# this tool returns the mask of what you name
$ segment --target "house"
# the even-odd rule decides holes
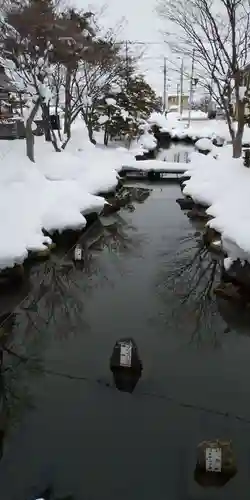
[[[180,94],[176,91],[177,92],[169,92],[168,95],[168,108],[170,111],[171,107],[178,107],[179,105]],[[182,109],[188,109],[189,105],[189,94],[187,93],[183,93],[182,96]]]

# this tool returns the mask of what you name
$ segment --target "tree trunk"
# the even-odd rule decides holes
[[[60,120],[58,109],[59,111],[59,91],[60,93],[59,89],[56,93],[55,111],[56,117],[58,117]],[[58,133],[58,137],[60,142],[62,142],[61,131],[59,127]]]
[[[233,158],[239,158],[241,157],[242,149],[242,135],[237,134],[233,141]]]
[[[26,131],[26,154],[30,160],[34,163],[35,162],[34,151],[34,135],[32,129],[32,124],[36,114],[39,108],[40,103],[40,99],[37,99],[29,116],[26,122],[25,133]]]
[[[46,105],[45,102],[42,106],[42,110],[43,122],[45,134],[45,141],[47,142],[51,142],[50,124],[49,111],[49,105]]]
[[[96,145],[96,141],[93,136],[93,128],[91,120],[90,119],[87,125],[88,131],[88,133],[89,139],[92,144]]]
[[[242,151],[242,142],[244,130],[244,121],[245,123],[244,111],[245,107],[244,102],[240,101],[238,102],[237,111],[237,131],[234,138],[233,139],[233,158],[237,158],[241,157]]]
[[[105,125],[104,138],[104,145],[107,146],[108,144],[109,136],[107,127]]]
[[[106,146],[108,145],[109,137],[109,122],[107,122],[105,123],[104,132],[104,145]]]
[[[56,136],[54,131],[52,128],[50,120],[49,106],[44,103],[41,104],[43,113],[43,117],[45,132],[45,139],[47,142],[51,142],[56,152],[60,152],[61,150],[58,145]]]
[[[69,141],[71,134],[71,95],[70,91],[71,83],[71,70],[68,66],[66,71],[65,92],[65,107],[64,128],[64,134],[66,134],[67,138],[67,142]]]
[[[245,103],[244,99],[240,99],[240,91],[239,93],[241,81],[236,83],[238,84],[237,85],[235,91],[236,95],[236,99],[237,121],[237,130],[235,136],[233,140],[233,158],[237,158],[241,157],[242,151],[242,142],[244,130],[245,120]]]

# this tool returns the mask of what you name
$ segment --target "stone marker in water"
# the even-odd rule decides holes
[[[197,450],[197,461],[194,475],[196,482],[202,486],[207,487],[211,486],[216,487],[222,487],[237,473],[237,469],[231,441],[213,440],[215,441],[204,441],[199,444]]]
[[[74,260],[77,261],[82,261],[83,259],[83,250],[80,244],[77,244],[74,249]]]
[[[132,393],[136,386],[141,376],[142,370],[143,369],[141,360],[140,359],[137,346],[135,342],[132,338],[125,338],[117,341],[114,347],[110,360],[110,369],[112,372],[115,384],[118,390]]]

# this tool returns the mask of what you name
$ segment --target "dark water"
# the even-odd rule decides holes
[[[249,386],[250,364],[250,338],[240,330],[226,330],[227,325],[219,314],[214,299],[209,296],[210,281],[214,275],[214,268],[208,256],[202,259],[196,249],[201,237],[175,202],[180,193],[178,186],[156,184],[150,195],[142,204],[136,203],[133,213],[125,210],[102,223],[106,226],[103,237],[94,243],[101,229],[91,227],[88,239],[92,244],[85,267],[77,270],[66,260],[60,265],[42,264],[33,269],[31,281],[42,283],[17,311],[16,326],[7,346],[20,357],[6,356],[5,366],[9,368],[4,375],[10,410],[11,425],[5,438],[3,455],[0,465],[0,500],[30,500],[49,484],[53,484],[58,497],[71,493],[74,500],[127,499],[161,500],[248,499],[250,482],[250,424],[222,413],[228,412],[250,418]],[[221,490],[204,490],[193,481],[197,445],[202,439],[232,439],[237,459],[239,474]],[[143,377],[131,396],[104,385],[111,380],[108,368],[109,357],[116,339],[128,335],[134,337],[138,345],[144,365]],[[198,288],[194,286],[199,262],[206,271]],[[64,373],[65,377],[55,375],[51,372]],[[66,375],[80,377],[76,381]]]

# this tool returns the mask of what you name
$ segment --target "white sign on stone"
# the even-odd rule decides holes
[[[206,471],[209,472],[221,472],[222,466],[222,453],[221,448],[206,448],[205,452],[206,466]]]
[[[74,258],[77,262],[78,261],[82,260],[82,249],[80,245],[77,245],[75,248],[74,254]]]
[[[127,367],[131,367],[132,357],[132,344],[126,343],[121,343],[120,346],[120,366]]]

